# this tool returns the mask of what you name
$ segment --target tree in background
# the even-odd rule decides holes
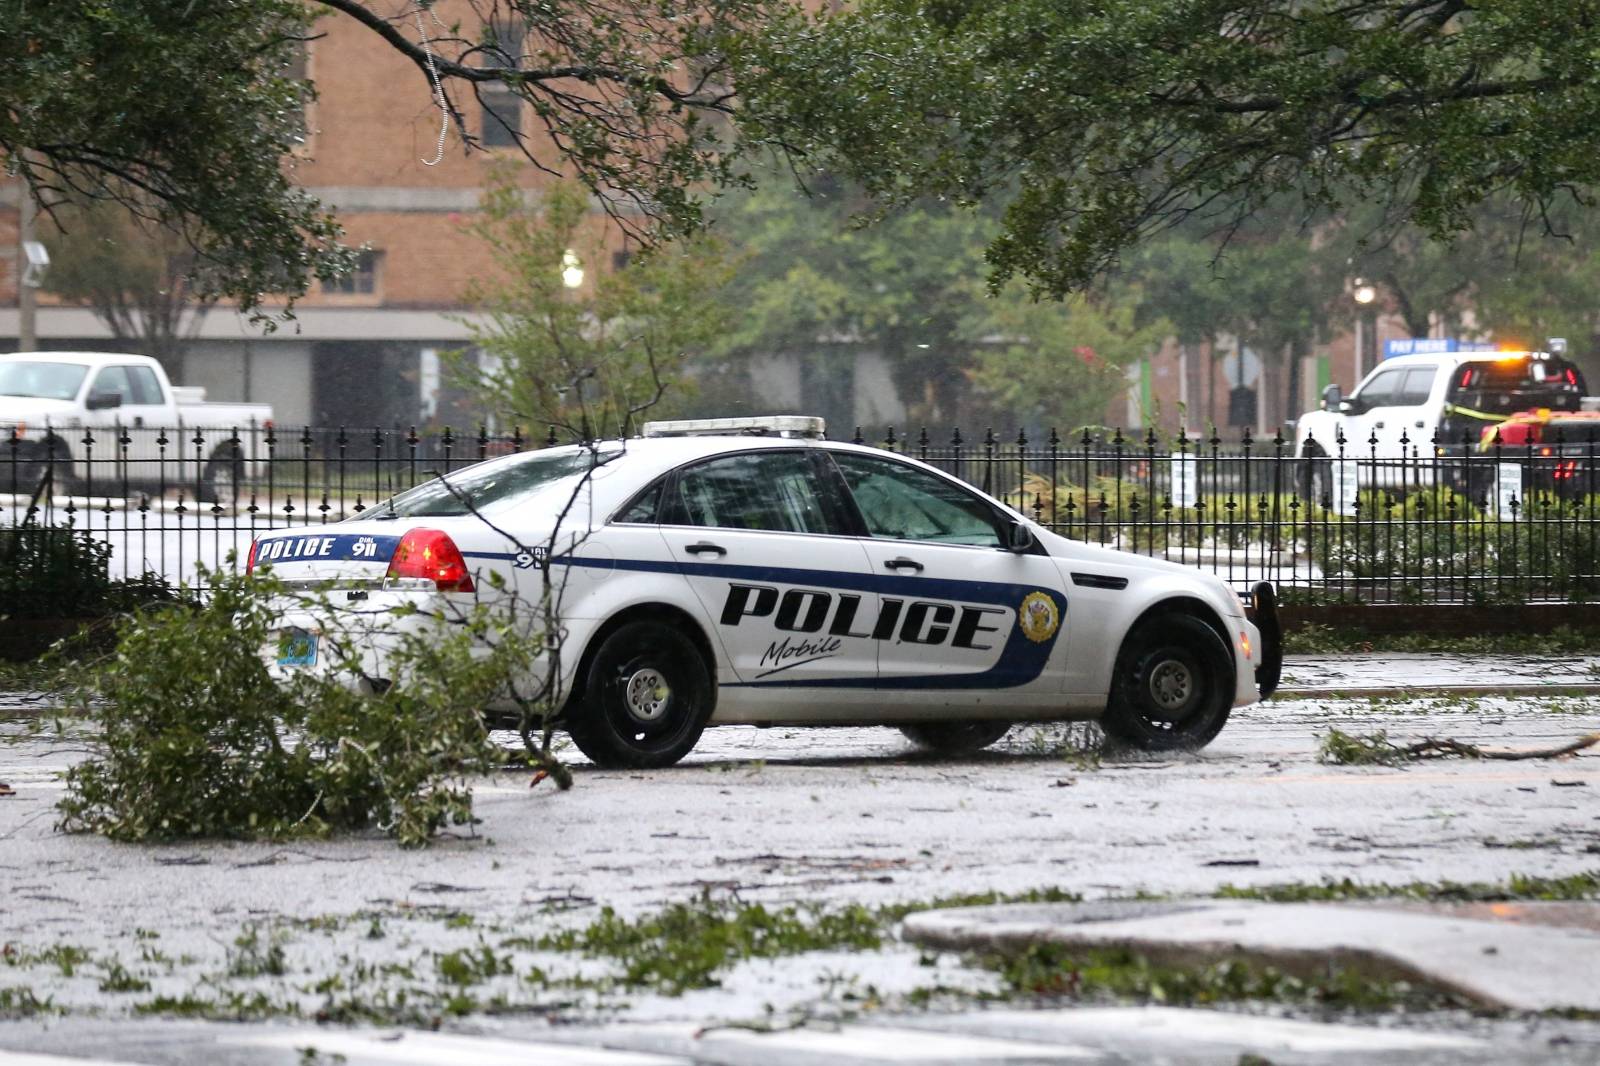
[[[1158,351],[1171,328],[1164,319],[1136,325],[1136,306],[1132,298],[1106,302],[1077,298],[1062,303],[1033,300],[1019,284],[1010,286],[979,313],[996,340],[976,351],[968,378],[986,396],[1001,425],[1052,427],[1067,437],[1084,427],[1102,425],[1112,401],[1129,387],[1125,370]]]
[[[301,294],[315,277],[329,277],[348,269],[353,254],[338,245],[339,227],[330,214],[294,184],[288,158],[302,137],[301,116],[309,88],[290,74],[292,61],[307,33],[305,7],[296,0],[228,0],[212,3],[159,0],[102,3],[91,0],[0,1],[0,131],[0,156],[48,211],[83,200],[116,203],[181,236],[204,268],[206,295],[235,297],[246,311],[254,310],[265,293]]]
[[[773,174],[753,191],[732,197],[715,215],[716,231],[745,257],[729,291],[732,310],[728,348],[733,355],[792,355],[810,363],[813,378],[832,379],[836,396],[846,395],[855,357],[863,351],[884,357],[896,392],[916,421],[946,424],[974,416],[964,375],[982,327],[971,311],[983,298],[982,247],[993,226],[983,217],[937,205],[894,213],[869,226],[856,225],[852,216],[866,205],[856,191],[820,175],[806,194],[784,176]]]
[[[1141,0],[1065,3],[1052,0],[860,0],[808,27],[780,24],[754,40],[740,85],[746,136],[780,138],[815,164],[859,180],[878,203],[902,204],[935,195],[1002,208],[1004,222],[988,249],[997,285],[1017,273],[1051,296],[1084,289],[1141,240],[1188,221],[1227,233],[1272,204],[1298,199],[1326,211],[1379,202],[1391,231],[1410,224],[1437,238],[1467,229],[1475,206],[1498,194],[1531,208],[1534,226],[1568,197],[1586,201],[1600,181],[1600,81],[1593,61],[1600,25],[1588,0],[1553,7],[1545,0],[1312,0],[1162,4]]]
[[[531,205],[509,170],[500,172],[482,198],[482,214],[468,228],[486,243],[496,275],[471,281],[465,298],[484,312],[486,322],[467,321],[477,352],[456,352],[454,376],[486,410],[514,426],[553,427],[584,437],[637,430],[637,415],[659,405],[668,411],[694,388],[683,372],[691,359],[706,352],[723,327],[724,311],[717,297],[729,275],[718,244],[704,237],[663,245],[615,270],[602,233],[587,224],[590,200],[575,183],[552,183]]]
[[[1262,422],[1267,425],[1298,416],[1299,357],[1309,354],[1339,320],[1344,280],[1342,258],[1322,246],[1296,219],[1272,213],[1244,228],[1222,249],[1197,227],[1178,228],[1139,249],[1110,284],[1133,283],[1140,294],[1141,322],[1164,320],[1179,344],[1188,347],[1189,397],[1201,410],[1214,410],[1206,391],[1212,380],[1214,356],[1202,361],[1197,346],[1227,336],[1258,354],[1262,362],[1262,378],[1257,390],[1257,402],[1265,405]],[[1188,426],[1204,433],[1211,428],[1203,418],[1187,417]]]
[[[733,366],[758,356],[783,355],[802,360],[829,396],[820,404],[809,394],[804,401],[834,420],[854,420],[849,393],[855,361],[863,354],[882,356],[911,423],[941,426],[994,424],[1075,425],[1100,422],[1108,400],[1123,384],[1121,368],[1153,352],[1163,335],[1154,323],[1135,323],[1136,292],[1118,290],[1110,301],[1035,302],[1019,284],[989,296],[982,251],[998,228],[993,217],[935,201],[917,203],[863,226],[854,217],[867,205],[858,189],[823,175],[812,180],[809,196],[784,175],[770,175],[752,191],[729,198],[714,216],[716,231],[746,255],[729,290],[732,315],[727,348]]]
[[[157,358],[175,381],[184,345],[193,337],[215,297],[215,291],[196,280],[197,254],[178,234],[147,221],[116,203],[91,201],[57,207],[54,230],[45,238],[52,260],[45,287],[64,300],[87,307],[108,326],[118,344]]]
[[[1337,245],[1348,256],[1350,273],[1375,281],[1412,336],[1424,337],[1437,325],[1449,336],[1484,334],[1538,348],[1552,334],[1592,345],[1595,329],[1595,293],[1600,287],[1600,259],[1594,248],[1600,233],[1589,211],[1567,203],[1532,227],[1525,209],[1499,198],[1482,205],[1472,213],[1470,230],[1447,242],[1435,240],[1411,227],[1382,240],[1372,238],[1378,222],[1375,208],[1355,211],[1339,222]]]

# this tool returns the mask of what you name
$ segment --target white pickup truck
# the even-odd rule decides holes
[[[132,490],[180,490],[206,503],[229,497],[265,457],[264,430],[271,427],[272,411],[268,405],[204,402],[204,389],[173,387],[158,360],[140,355],[91,352],[27,352],[0,356],[0,492],[34,496],[44,487],[58,494],[77,490],[93,496],[125,495]]]
[[[1295,454],[1305,461],[1307,489],[1315,499],[1327,494],[1332,458],[1355,460],[1371,470],[1361,475],[1362,485],[1431,485],[1439,456],[1465,454],[1479,441],[1482,430],[1516,412],[1544,408],[1563,411],[1580,410],[1586,385],[1579,369],[1559,355],[1525,350],[1406,355],[1386,359],[1370,372],[1350,397],[1343,397],[1337,384],[1324,389],[1321,409],[1303,415],[1296,424]]]

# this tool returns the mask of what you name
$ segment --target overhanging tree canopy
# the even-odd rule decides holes
[[[1442,237],[1467,227],[1472,209],[1493,192],[1505,192],[1529,207],[1535,220],[1564,194],[1584,197],[1600,175],[1600,6],[1588,0],[1296,0],[864,0],[812,30],[778,29],[763,40],[740,87],[753,128],[864,182],[881,201],[895,203],[930,194],[1006,201],[1005,229],[989,250],[998,281],[1020,272],[1051,296],[1084,286],[1145,235],[1199,215],[1225,230],[1290,190],[1318,209],[1377,199],[1391,208],[1390,219]]]
[[[1289,190],[1317,209],[1375,200],[1391,206],[1390,219],[1441,236],[1467,227],[1473,206],[1499,191],[1528,206],[1535,221],[1564,194],[1585,198],[1600,172],[1600,81],[1592,56],[1600,43],[1599,0],[1182,0],[860,0],[836,15],[805,19],[788,0],[123,0],[0,0],[0,155],[44,194],[149,201],[164,222],[185,227],[223,292],[252,306],[264,292],[296,293],[343,263],[332,218],[295,187],[284,161],[297,140],[304,87],[283,74],[314,15],[355,19],[413,62],[422,100],[436,73],[447,110],[459,116],[464,99],[491,89],[524,100],[542,129],[524,148],[537,164],[577,176],[636,235],[693,228],[701,221],[694,189],[736,178],[731,150],[765,144],[858,179],[887,204],[928,195],[1006,203],[1003,230],[988,251],[999,283],[1020,272],[1052,296],[1083,286],[1149,232],[1200,215],[1226,228]]]

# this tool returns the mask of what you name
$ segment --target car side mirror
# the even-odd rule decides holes
[[[1342,401],[1341,390],[1339,384],[1329,384],[1322,390],[1322,409],[1327,410],[1333,410],[1340,409]]]
[[[101,410],[122,407],[123,400],[121,395],[116,393],[91,393],[84,402],[87,410]]]
[[[1035,544],[1035,537],[1030,527],[1022,521],[1014,520],[1009,523],[1007,548],[1014,553],[1023,553],[1029,551]]]

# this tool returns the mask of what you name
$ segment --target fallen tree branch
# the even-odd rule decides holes
[[[1551,748],[1524,750],[1487,749],[1454,739],[1429,737],[1411,744],[1398,744],[1389,740],[1385,731],[1364,735],[1352,735],[1333,728],[1321,741],[1319,760],[1324,763],[1343,765],[1397,765],[1427,759],[1446,758],[1487,759],[1509,761],[1560,758],[1600,744],[1600,732],[1588,734],[1566,744]]]

